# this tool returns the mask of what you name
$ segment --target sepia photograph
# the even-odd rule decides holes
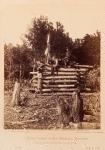
[[[47,1],[40,0],[33,4],[6,4],[4,7],[4,20],[3,20],[5,29],[4,34],[4,100],[4,129],[15,130],[57,130],[55,131],[62,130],[68,131],[77,130],[95,130],[99,131],[101,128],[101,111],[100,88],[100,67],[101,35],[100,20],[101,6],[99,2],[95,3],[83,1],[72,1],[64,0],[58,1],[45,0]]]

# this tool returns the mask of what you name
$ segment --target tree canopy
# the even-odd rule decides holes
[[[7,45],[5,42],[4,49],[4,69],[5,77],[9,77],[11,74],[15,74],[16,72],[20,72],[18,76],[22,76],[27,70],[28,72],[32,71],[32,67],[34,62],[34,57],[35,59],[41,61],[44,56],[45,50],[47,46],[47,36],[50,32],[50,35],[51,56],[52,56],[56,55],[59,59],[65,57],[66,49],[67,46],[71,52],[71,54],[75,59],[77,63],[85,65],[92,65],[99,66],[100,64],[100,32],[98,31],[92,35],[87,34],[81,39],[77,38],[73,43],[72,39],[67,32],[66,34],[65,31],[64,27],[60,22],[56,22],[56,26],[55,28],[52,22],[48,22],[48,18],[43,16],[40,16],[40,18],[34,18],[31,23],[31,24],[28,28],[27,34],[25,32],[24,37],[23,44],[14,46],[11,43]]]

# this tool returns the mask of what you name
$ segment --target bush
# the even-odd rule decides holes
[[[96,67],[98,68],[95,68],[89,72],[87,74],[85,78],[86,84],[85,82],[86,86],[87,87],[91,88],[92,92],[96,92],[100,91],[100,67]]]

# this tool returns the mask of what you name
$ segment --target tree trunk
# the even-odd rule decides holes
[[[14,90],[13,94],[12,103],[13,106],[17,105],[18,106],[19,105],[20,91],[20,82],[19,84],[16,80]]]
[[[20,83],[21,81],[22,70],[21,63],[20,66]]]
[[[33,66],[33,72],[35,72],[36,65],[36,61],[35,52],[36,54],[35,46],[33,49],[34,53]]]

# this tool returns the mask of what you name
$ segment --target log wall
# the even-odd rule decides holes
[[[92,66],[86,66],[86,68],[84,64],[83,66],[81,65],[77,66],[73,68],[59,68],[57,72],[55,70],[52,76],[51,73],[51,66],[47,65],[43,65],[42,70],[42,77],[39,81],[38,76],[38,72],[30,72],[30,74],[33,74],[33,77],[31,81],[32,85],[32,89],[35,90],[36,93],[40,93],[40,89],[38,88],[41,88],[41,91],[42,95],[50,95],[51,93],[56,94],[63,95],[61,94],[66,95],[71,95],[73,91],[77,91],[80,83],[78,82],[80,82],[80,78],[83,78],[85,73],[90,69],[92,69]],[[41,87],[39,87],[40,81],[41,83]]]

